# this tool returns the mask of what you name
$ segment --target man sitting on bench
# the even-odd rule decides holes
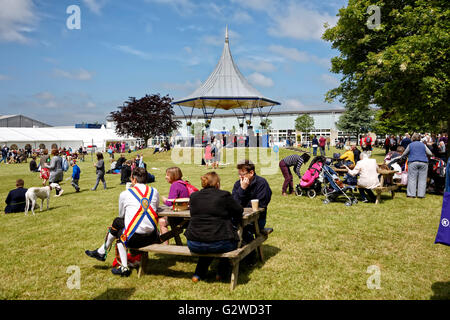
[[[270,233],[273,229],[264,229],[266,223],[267,207],[271,199],[272,192],[268,182],[265,178],[256,175],[255,166],[250,160],[245,160],[240,162],[237,166],[239,176],[239,180],[235,184],[232,191],[233,198],[245,208],[251,207],[251,200],[255,199],[259,199],[259,208],[263,209],[259,216],[258,225],[261,232],[266,233]],[[242,237],[243,239],[243,244],[250,243],[254,239],[253,235],[255,232],[255,228],[253,224],[249,224],[244,228]],[[248,258],[250,261],[255,259],[255,251]]]
[[[158,216],[156,212],[159,202],[159,194],[156,189],[146,185],[147,173],[144,168],[135,168],[131,175],[132,188],[122,192],[119,197],[119,217],[114,220],[107,234],[105,242],[101,247],[96,250],[91,251],[87,250],[85,252],[88,256],[105,262],[107,254],[114,240],[117,239],[117,248],[120,256],[121,264],[119,267],[111,270],[113,274],[128,277],[131,273],[127,261],[127,248],[139,248],[147,246],[154,243],[159,243],[159,235],[157,227],[158,223]]]

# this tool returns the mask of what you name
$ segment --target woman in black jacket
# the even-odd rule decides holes
[[[234,200],[230,192],[218,189],[220,188],[220,177],[214,172],[210,172],[201,177],[201,181],[203,189],[197,192],[192,193],[190,197],[190,213],[191,217],[188,228],[185,233],[187,240],[187,244],[191,252],[202,254],[207,253],[222,253],[235,250],[239,241],[236,225],[241,223],[243,211],[241,205]],[[196,282],[205,277],[213,258],[209,257],[200,257],[192,280]],[[217,279],[219,279],[225,275],[228,270],[228,259],[221,259]]]

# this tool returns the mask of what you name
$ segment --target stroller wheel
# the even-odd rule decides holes
[[[307,191],[307,194],[309,198],[315,198],[316,196],[316,191],[313,189],[311,189]]]
[[[298,185],[295,189],[295,193],[297,196],[301,196],[303,195],[303,191]]]
[[[323,201],[324,204],[329,204],[330,202],[330,200],[328,199],[326,199],[324,200]]]
[[[355,197],[352,201],[353,204],[357,204],[358,202],[358,201]]]
[[[327,187],[328,186],[324,185],[321,190],[322,195],[324,195],[324,197],[327,193]]]
[[[352,206],[352,202],[350,201],[348,201],[344,204],[347,206]]]

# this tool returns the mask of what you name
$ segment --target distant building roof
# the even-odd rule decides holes
[[[35,120],[26,116],[15,114],[17,115],[0,115],[0,127],[5,127],[26,128],[33,128],[51,127],[51,126],[47,124],[37,120]]]

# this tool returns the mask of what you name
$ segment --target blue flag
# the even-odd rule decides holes
[[[438,243],[450,246],[450,192],[445,192],[444,194],[443,201],[442,212],[438,231],[436,236],[435,243]]]

